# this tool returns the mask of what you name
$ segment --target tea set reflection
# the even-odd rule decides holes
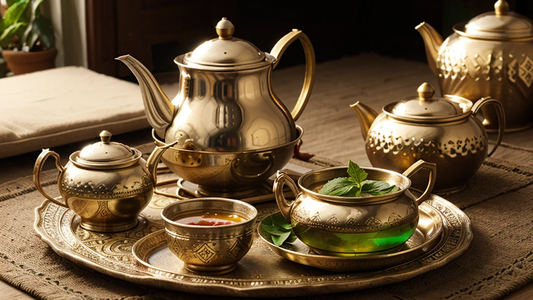
[[[363,196],[357,197],[321,196],[309,188],[343,175],[346,168],[317,170],[301,176],[297,184],[280,171],[298,153],[304,130],[296,124],[310,97],[315,77],[315,54],[309,38],[301,31],[295,29],[280,39],[268,54],[252,44],[233,36],[236,27],[224,17],[216,26],[217,38],[205,42],[192,51],[174,58],[180,73],[179,92],[173,100],[169,99],[147,68],[129,54],[118,57],[131,71],[139,82],[147,118],[153,129],[152,134],[156,147],[146,162],[139,157],[138,150],[109,142],[108,137],[71,155],[69,165],[62,167],[54,151],[44,150],[35,164],[34,181],[40,192],[55,203],[73,209],[82,219],[81,225],[86,231],[113,232],[130,229],[150,200],[156,184],[157,163],[160,159],[176,176],[197,185],[193,200],[181,200],[174,208],[163,210],[169,247],[181,259],[185,259],[182,247],[210,246],[216,258],[223,260],[220,251],[239,246],[239,250],[232,254],[236,259],[221,265],[197,258],[188,268],[190,272],[223,274],[233,270],[237,261],[251,248],[251,242],[233,241],[231,246],[221,242],[221,234],[199,225],[180,226],[170,215],[179,213],[178,206],[194,200],[194,212],[208,212],[210,202],[231,203],[218,209],[226,213],[237,213],[231,207],[247,207],[238,199],[256,193],[276,172],[273,190],[280,212],[292,226],[298,238],[319,254],[337,256],[349,254],[380,252],[395,249],[407,241],[416,230],[419,218],[418,207],[432,192],[445,194],[459,192],[501,142],[505,131],[521,130],[530,126],[524,117],[533,109],[530,77],[522,75],[533,70],[533,61],[523,54],[530,50],[533,33],[531,20],[508,11],[507,2],[499,0],[494,10],[453,28],[457,32],[445,41],[425,22],[417,27],[424,39],[430,67],[438,77],[442,98],[435,96],[435,90],[425,82],[418,88],[418,95],[385,105],[380,114],[360,102],[351,105],[358,117],[368,157],[374,168],[366,168],[370,175],[400,187],[400,191],[384,196]],[[305,73],[302,90],[293,110],[289,111],[273,90],[271,76],[286,49],[297,39],[301,42],[305,56]],[[71,192],[65,182],[85,187],[103,186],[111,187],[130,182],[144,182],[144,190],[112,202],[109,194],[87,191]],[[44,161],[52,155],[60,172],[58,184],[64,203],[49,196],[41,187],[39,177]],[[334,237],[365,234],[366,247],[326,244],[309,235],[313,227]],[[373,237],[385,232],[403,237],[393,244],[378,248]],[[239,225],[221,225],[220,230],[242,235]],[[487,131],[498,131],[497,140],[490,152]],[[288,186],[296,199],[290,204],[285,197],[283,186]],[[109,157],[108,148],[120,148],[120,153]],[[256,212],[246,220],[247,225],[255,221]],[[485,118],[483,124],[477,117],[480,110]],[[486,54],[490,61],[482,66]],[[176,230],[184,234],[176,239]],[[187,232],[196,232],[193,239]]]

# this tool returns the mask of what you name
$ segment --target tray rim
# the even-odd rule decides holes
[[[419,256],[405,260],[400,263],[389,264],[385,267],[368,269],[347,269],[345,268],[341,271],[336,271],[339,272],[349,272],[372,271],[398,266],[413,260],[430,252],[441,244],[445,234],[446,226],[443,224],[446,222],[441,212],[437,209],[430,205],[426,205],[422,204],[423,210],[427,209],[431,210],[437,214],[440,222],[435,225],[438,229],[429,240],[412,248],[396,252],[374,255],[349,257],[337,257],[319,254],[307,254],[277,246],[274,244],[261,234],[261,225],[263,220],[280,212],[273,213],[266,216],[258,223],[257,229],[258,235],[271,249],[275,253],[284,258],[300,264],[316,268],[322,269],[326,271],[335,272],[335,270],[326,268],[322,268],[316,265],[301,263],[286,256],[293,256],[295,255],[300,257],[317,259],[322,258],[329,258],[332,260],[341,262],[345,261],[349,262],[380,259],[384,256],[391,258],[401,256],[402,254],[407,255],[405,252],[422,252]],[[420,248],[430,245],[432,245],[425,251]],[[284,252],[290,255],[283,255],[277,252]],[[430,215],[425,210],[424,213]]]
[[[99,262],[90,261],[83,257],[72,247],[61,246],[60,242],[47,235],[45,231],[41,231],[43,220],[40,213],[49,205],[57,206],[46,198],[41,205],[35,208],[35,216],[34,229],[41,238],[45,242],[59,255],[72,261],[77,264],[110,276],[138,284],[197,294],[245,297],[275,297],[281,290],[292,296],[304,296],[360,290],[403,281],[441,267],[445,265],[466,251],[470,245],[473,237],[470,220],[466,214],[452,203],[437,195],[432,194],[425,203],[435,206],[449,222],[446,212],[455,215],[457,220],[450,225],[460,227],[462,233],[454,247],[453,251],[439,255],[435,261],[428,263],[417,269],[409,269],[409,263],[379,271],[368,271],[372,273],[388,272],[377,277],[359,279],[356,275],[369,272],[334,273],[301,279],[296,282],[292,279],[271,280],[237,279],[238,284],[230,284],[231,278],[219,278],[194,274],[183,274],[179,280],[163,275],[151,273],[147,270],[138,268],[141,263],[137,263],[137,268],[121,266],[133,272],[127,274],[115,269],[108,268],[102,263],[113,261],[102,256]],[[415,261],[421,260],[442,249],[434,249]],[[196,278],[193,282],[187,282],[182,279],[186,277]],[[74,213],[63,207],[62,218],[69,212]],[[85,247],[81,242],[77,241],[77,248]],[[344,280],[337,279],[342,275]],[[250,283],[248,285],[238,283]],[[204,288],[209,285],[209,289]]]

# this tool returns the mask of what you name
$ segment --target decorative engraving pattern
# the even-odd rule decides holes
[[[397,226],[403,223],[407,220],[415,220],[417,211],[412,207],[408,205],[405,217],[393,212],[385,221],[375,217],[366,218],[362,217],[361,218],[353,217],[353,213],[344,218],[340,218],[335,215],[330,216],[324,221],[320,211],[315,212],[309,217],[309,211],[297,205],[291,212],[291,217],[295,222],[304,224],[310,227],[322,229],[333,230],[339,232],[344,232],[348,233],[355,232],[365,232],[379,230],[383,230],[384,228]],[[354,214],[358,216],[362,214]]]
[[[241,239],[236,239],[232,246],[227,250],[227,256],[231,258],[232,260],[236,260],[239,256],[240,253],[247,248],[245,244],[243,243]]]
[[[468,69],[466,63],[468,57],[464,49],[457,48],[446,48],[444,54],[439,56],[437,62],[437,67],[439,71],[439,77],[449,78],[463,80],[468,74]]]
[[[473,80],[478,81],[489,81],[493,79],[501,82],[506,76],[511,83],[516,83],[517,76],[525,83],[528,88],[533,84],[533,60],[524,54],[522,54],[523,59],[520,63],[512,53],[506,54],[501,51],[496,53],[490,52],[482,54],[478,53],[469,58],[464,47],[445,47],[439,53],[436,64],[437,64],[438,76],[445,79],[457,80],[462,81],[469,75],[468,63],[472,64],[473,68],[470,73]]]
[[[383,133],[373,130],[369,131],[366,146],[374,152],[392,153],[393,155],[412,156],[417,157],[421,156],[430,157],[434,155],[445,156],[453,158],[460,156],[466,156],[470,154],[474,154],[480,151],[485,151],[486,147],[485,137],[483,135],[475,136],[461,140],[435,141],[433,140],[427,141],[422,138],[396,136],[392,133]]]
[[[203,263],[207,264],[214,260],[217,256],[218,252],[209,245],[206,243],[202,243],[201,245],[197,247],[194,251],[195,257],[202,261]]]
[[[533,62],[530,58],[526,56],[524,60],[520,65],[519,72],[519,76],[524,82],[528,87],[530,87],[533,81]]]
[[[229,276],[206,276],[187,273],[174,273],[127,262],[134,260],[133,255],[128,247],[87,247],[83,245],[79,235],[75,235],[72,229],[80,219],[70,210],[54,204],[47,200],[37,210],[37,217],[35,225],[38,234],[58,252],[70,259],[74,259],[82,265],[128,281],[137,275],[136,283],[143,282],[147,284],[157,282],[163,286],[174,289],[187,286],[197,286],[194,290],[198,292],[207,287],[215,290],[219,285],[227,293],[230,287],[240,291],[258,291],[263,294],[274,287],[287,288],[298,286],[307,286],[315,284],[329,285],[333,291],[336,285],[344,286],[348,284],[363,288],[367,286],[375,286],[375,282],[391,274],[410,274],[404,279],[413,277],[434,269],[435,264],[445,264],[467,249],[471,239],[470,222],[464,213],[447,201],[435,197],[424,202],[440,210],[446,219],[446,230],[441,243],[425,256],[416,259],[411,262],[370,274],[365,272],[329,273],[314,275],[300,276],[296,278],[262,277],[260,272],[255,278],[241,278]],[[131,242],[154,231],[153,224],[140,220],[143,225],[126,232],[108,234],[112,237],[131,236]],[[275,212],[277,207],[259,210],[258,219]],[[100,252],[103,248],[115,250],[107,253]],[[264,254],[276,256],[268,248]],[[125,257],[130,256],[127,260],[116,259],[115,256]],[[102,245],[107,244],[111,239],[103,239]],[[280,290],[272,290],[278,295]],[[159,281],[161,275],[165,280]],[[258,289],[259,286],[268,290]]]
[[[72,178],[63,178],[61,185],[62,190],[71,195],[74,195],[82,197],[98,198],[102,199],[119,198],[123,198],[129,196],[143,193],[152,188],[153,186],[151,179],[148,175],[143,175],[139,181],[135,181],[131,186],[127,186],[120,182],[110,187],[106,186],[105,183],[100,183],[96,185],[91,181],[86,182],[76,181]]]

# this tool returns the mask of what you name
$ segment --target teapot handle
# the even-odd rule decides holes
[[[302,44],[304,50],[306,62],[305,76],[303,86],[297,102],[291,113],[291,114],[295,122],[300,117],[310,97],[314,82],[315,72],[315,55],[313,47],[308,37],[301,30],[293,29],[293,31],[287,34],[279,40],[269,53],[275,57],[275,61],[273,65],[273,69],[277,66],[283,54],[290,44],[296,40],[299,39]]]
[[[415,201],[419,206],[423,202],[429,198],[429,196],[433,189],[436,179],[437,168],[435,163],[431,163],[420,159],[413,164],[407,169],[403,173],[404,176],[409,177],[420,170],[425,169],[429,171],[429,177],[428,184],[425,190]]]
[[[273,186],[273,190],[276,201],[279,209],[284,218],[290,223],[291,221],[290,215],[290,211],[294,202],[290,203],[286,199],[283,191],[284,185],[288,186],[296,197],[299,192],[296,183],[284,172],[277,170],[277,177],[274,181]]]
[[[271,171],[274,165],[274,158],[272,153],[266,153],[265,156],[268,157],[268,165],[264,170],[259,173],[251,175],[244,174],[240,173],[237,169],[238,165],[241,163],[241,159],[237,157],[232,161],[231,165],[231,169],[232,175],[236,178],[240,180],[255,180],[263,176]]]
[[[498,136],[495,144],[492,150],[488,154],[489,158],[493,154],[500,144],[502,142],[506,124],[506,120],[504,111],[503,106],[500,101],[490,97],[484,97],[479,100],[473,105],[471,110],[472,112],[472,116],[475,116],[484,105],[489,104],[493,104],[496,110],[498,121]]]
[[[60,162],[60,158],[59,154],[55,152],[48,149],[43,149],[41,153],[38,157],[35,163],[33,171],[33,180],[36,187],[39,192],[48,199],[54,203],[64,207],[68,207],[67,202],[66,204],[66,199],[64,199],[65,203],[61,202],[50,196],[43,190],[40,179],[41,172],[45,162],[48,157],[53,156],[55,159],[55,163],[56,167],[59,171],[58,178],[61,178],[62,173],[64,172],[64,168]]]

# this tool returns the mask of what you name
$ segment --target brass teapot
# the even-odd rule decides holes
[[[142,157],[142,153],[136,149],[120,143],[110,141],[112,135],[109,131],[103,130],[100,135],[101,141],[87,146],[82,149],[71,154],[68,162],[65,166],[61,166],[59,153],[44,148],[35,163],[33,173],[34,184],[39,192],[48,199],[56,204],[72,209],[81,219],[80,226],[86,230],[101,232],[114,232],[127,230],[136,226],[139,213],[148,205],[152,197],[156,181],[156,169],[160,157],[170,145],[166,147],[156,147],[146,162]],[[56,166],[59,171],[58,180],[58,187],[61,197],[56,199],[48,195],[43,189],[40,178],[42,169],[46,160],[51,156],[55,158]]]
[[[502,141],[505,128],[505,116],[502,104],[497,100],[490,98],[482,98],[474,104],[469,100],[458,96],[446,95],[442,98],[435,97],[435,90],[428,83],[423,83],[418,89],[418,96],[408,98],[402,101],[389,103],[382,108],[382,113],[378,115],[373,109],[357,101],[351,107],[358,115],[362,136],[365,141],[366,154],[373,166],[401,172],[420,159],[437,164],[438,175],[433,191],[437,193],[447,194],[460,191],[466,187],[467,182],[477,171],[486,157],[491,155]],[[497,140],[492,150],[488,153],[488,136],[481,122],[476,116],[480,109],[488,104],[493,104],[498,118],[499,127]],[[412,177],[413,187],[420,189],[424,186],[423,178],[417,173]]]
[[[150,72],[138,61],[127,54],[117,58],[128,66],[139,82],[142,93],[147,119],[155,131],[157,137],[167,143],[177,141],[176,148],[203,151],[241,151],[263,149],[284,145],[293,141],[299,136],[295,122],[304,110],[310,95],[314,81],[315,65],[315,57],[313,47],[307,36],[301,31],[295,29],[280,39],[269,53],[263,52],[251,43],[233,36],[235,28],[229,20],[223,18],[216,26],[218,37],[203,43],[193,51],[176,57],[174,61],[180,69],[180,87],[177,95],[171,102]],[[283,53],[290,44],[299,38],[305,51],[306,65],[305,77],[302,90],[294,109],[290,112],[272,90],[271,79],[272,71],[278,64]]]
[[[533,115],[533,23],[531,19],[510,11],[507,2],[502,0],[496,2],[494,11],[481,14],[467,22],[456,24],[453,28],[454,32],[444,42],[440,34],[435,29],[425,22],[419,24],[416,28],[423,37],[429,66],[438,79],[442,96],[446,94],[460,96],[473,101],[489,95],[500,100],[505,110],[507,123],[505,130],[509,132],[523,130],[528,128],[532,125]],[[494,131],[498,128],[497,117],[492,110],[483,109],[485,127],[490,131]]]

